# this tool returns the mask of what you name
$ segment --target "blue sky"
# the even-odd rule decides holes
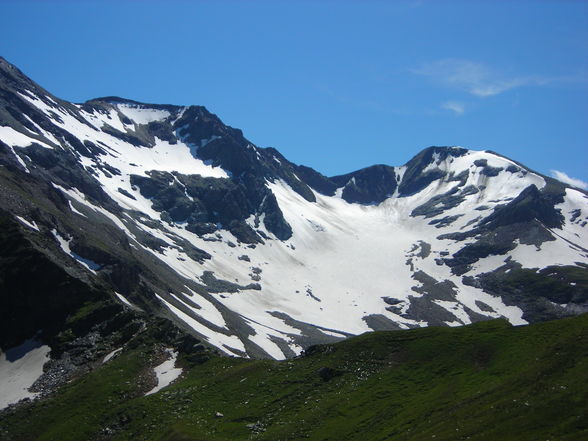
[[[556,170],[588,183],[588,2],[582,1],[318,1],[49,1],[41,2],[4,0],[0,4],[4,22],[0,29],[0,54],[58,97],[77,102],[100,96],[117,95],[145,102],[204,105],[231,126],[239,127],[255,145],[276,147],[291,161],[311,166],[327,175],[341,174],[377,163],[401,165],[429,145],[459,145],[469,148],[495,150],[547,175]]]

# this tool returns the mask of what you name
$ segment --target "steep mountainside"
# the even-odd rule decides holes
[[[0,58],[0,207],[3,221],[12,229],[9,239],[30,250],[83,292],[95,293],[137,317],[169,317],[182,330],[227,355],[282,358],[295,356],[311,344],[332,342],[371,330],[394,330],[436,325],[456,326],[503,316],[516,325],[573,315],[588,311],[588,194],[541,175],[497,153],[453,147],[429,147],[401,167],[378,165],[341,176],[326,177],[307,167],[292,164],[275,149],[257,147],[203,107],[146,104],[115,97],[99,98],[78,105],[55,98],[6,61]],[[22,261],[10,255],[0,262],[0,346],[5,350],[35,336],[47,344],[63,331],[62,320],[79,310],[80,298],[61,309],[59,288],[44,291],[44,276],[30,267],[18,268],[18,277],[9,278]],[[55,321],[29,318],[47,305],[56,305]]]
[[[160,364],[148,338],[137,341],[81,379],[74,380],[49,399],[5,411],[0,418],[0,441],[75,441],[98,440],[205,441],[266,440],[422,441],[426,440],[527,441],[546,440],[579,441],[588,439],[588,314],[577,317],[520,327],[510,327],[505,320],[496,320],[455,328],[422,328],[402,331],[369,333],[334,344],[314,346],[305,356],[283,361],[214,357],[203,363],[196,363],[186,354],[179,355],[177,365],[182,374],[174,384],[155,394],[144,395],[153,386],[144,382],[149,365]]]

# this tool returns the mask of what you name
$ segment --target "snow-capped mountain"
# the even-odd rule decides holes
[[[453,147],[428,147],[401,167],[378,165],[340,176],[326,177],[310,168],[291,163],[273,148],[259,148],[203,107],[146,104],[111,96],[76,104],[57,99],[0,58],[0,214],[18,225],[14,232],[83,285],[105,293],[133,310],[169,318],[183,329],[229,355],[282,358],[296,355],[311,344],[333,341],[367,331],[440,325],[455,326],[504,316],[514,325],[588,311],[588,198],[587,193],[537,173],[497,153]],[[19,290],[17,283],[5,284],[0,299],[0,346],[16,345],[46,327],[50,319],[40,310],[53,302],[32,289]]]

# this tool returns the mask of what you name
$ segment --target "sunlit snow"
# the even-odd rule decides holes
[[[9,349],[4,353],[0,353],[0,410],[25,398],[33,398],[39,394],[28,390],[43,373],[43,366],[49,359],[50,347],[33,340],[28,340],[20,346]]]
[[[178,353],[170,349],[166,349],[166,356],[169,358],[159,365],[154,368],[154,372],[157,380],[157,385],[144,395],[150,395],[156,393],[173,382],[182,374],[182,368],[176,368],[175,364],[177,360]]]
[[[315,193],[316,203],[309,203],[281,180],[266,181],[294,235],[287,241],[279,241],[264,226],[264,212],[245,221],[271,239],[253,248],[240,243],[228,230],[222,229],[206,239],[186,230],[185,225],[162,223],[158,228],[127,213],[119,216],[88,200],[80,190],[53,185],[67,195],[71,211],[84,217],[91,210],[124,231],[135,249],[148,252],[184,279],[185,289],[157,297],[163,306],[210,343],[229,355],[242,355],[246,344],[254,343],[275,359],[287,356],[274,341],[278,338],[297,355],[303,350],[294,339],[303,333],[293,321],[314,325],[327,336],[338,337],[370,331],[369,316],[378,315],[406,328],[429,324],[405,317],[411,298],[422,296],[413,289],[422,285],[412,276],[420,270],[438,281],[451,281],[455,287],[455,301],[435,301],[455,318],[446,322],[450,326],[471,322],[466,309],[491,317],[505,316],[514,324],[525,324],[521,308],[507,305],[500,298],[468,285],[439,260],[441,256],[452,255],[476,239],[472,237],[461,241],[438,238],[443,233],[466,231],[499,206],[504,205],[531,184],[542,190],[547,183],[542,176],[523,169],[512,161],[489,152],[469,151],[460,156],[434,154],[424,171],[440,170],[449,173],[447,178],[437,179],[416,194],[400,198],[398,187],[389,198],[378,204],[365,205],[348,203],[342,197],[345,186],[336,189],[334,197]],[[80,157],[82,164],[92,170],[106,193],[123,209],[142,213],[145,218],[160,220],[162,216],[131,182],[130,175],[148,176],[151,171],[170,172],[214,178],[229,178],[230,174],[197,158],[197,149],[216,139],[216,135],[192,145],[181,139],[175,144],[155,137],[150,145],[136,146],[107,133],[105,124],[122,132],[135,133],[151,122],[177,120],[185,109],[178,114],[142,105],[117,103],[108,111],[81,111],[86,124],[54,101],[46,102],[28,91],[20,96],[49,116],[56,125],[83,141],[90,140],[104,150],[93,158]],[[551,230],[556,240],[545,242],[539,247],[517,243],[515,249],[501,256],[492,255],[476,261],[466,275],[473,276],[499,268],[509,258],[530,268],[573,264],[579,260],[588,261],[588,252],[581,247],[585,236],[586,194],[567,188],[564,202],[557,206],[566,219],[566,228]],[[414,210],[435,196],[452,191],[463,184],[449,177],[468,171],[464,186],[478,190],[465,196],[458,205],[432,217],[412,216]],[[189,289],[190,282],[201,283],[204,271],[212,271],[217,278],[245,286],[252,282],[252,268],[259,272],[260,289],[242,289],[235,293],[214,293],[206,298]],[[28,164],[14,151],[14,147],[26,147],[36,140],[9,127],[0,127],[0,136],[11,148],[25,171]],[[251,335],[238,336],[232,332],[223,315],[224,308],[238,314],[253,331]],[[181,238],[211,254],[212,258],[201,263],[192,259],[181,249]],[[53,234],[64,251],[93,272],[100,266],[73,253],[69,242],[54,230]],[[137,229],[163,241],[166,245],[157,251],[142,244],[132,232]],[[451,216],[456,218],[449,226],[439,228],[429,223]],[[496,176],[487,176],[477,160],[497,169]],[[415,249],[421,241],[427,242],[431,252],[422,256]],[[407,167],[393,168],[399,184],[404,178]],[[384,297],[399,300],[396,312],[383,301]],[[121,174],[104,173],[101,164],[116,168]],[[20,216],[19,221],[32,229],[37,225]],[[58,141],[35,125],[51,144]],[[494,312],[482,311],[477,302],[487,304]],[[125,297],[117,293],[120,302],[133,306]],[[247,147],[261,157],[259,150],[251,144]]]

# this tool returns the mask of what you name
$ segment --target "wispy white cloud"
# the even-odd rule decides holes
[[[573,178],[563,172],[556,170],[551,170],[551,173],[554,178],[564,183],[568,184],[572,186],[586,190],[588,189],[588,183],[579,179]]]
[[[502,75],[484,64],[467,60],[449,58],[426,63],[415,69],[410,69],[413,73],[429,77],[434,81],[446,86],[462,90],[479,97],[486,97],[496,95],[515,88],[530,85],[543,85],[552,81],[551,79],[537,76],[516,77],[510,77]]]
[[[456,114],[458,115],[462,115],[465,111],[465,104],[461,102],[455,101],[447,101],[440,106],[444,109],[452,111]]]

